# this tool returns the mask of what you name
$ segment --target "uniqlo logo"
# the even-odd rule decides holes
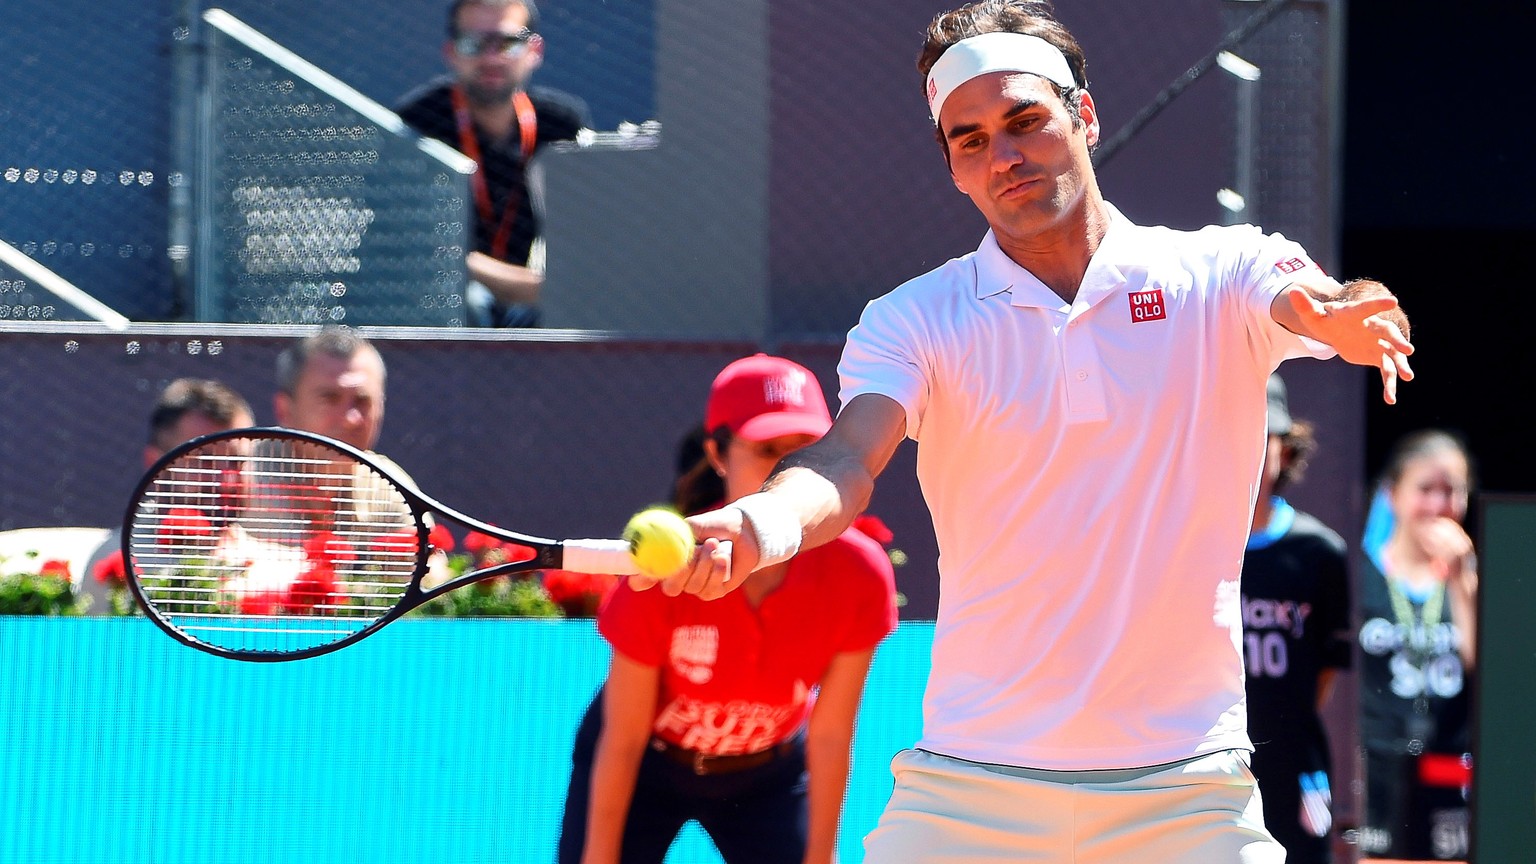
[[[1166,315],[1166,308],[1161,288],[1152,291],[1133,292],[1129,294],[1131,319],[1133,323],[1164,319]]]
[[[1286,274],[1294,273],[1308,267],[1307,263],[1301,259],[1295,257],[1279,262],[1275,268]]]

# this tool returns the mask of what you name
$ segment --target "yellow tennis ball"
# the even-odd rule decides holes
[[[671,509],[656,507],[640,511],[630,519],[621,536],[629,543],[631,555],[643,575],[658,579],[670,576],[687,565],[692,555],[695,543],[691,528],[679,514]]]

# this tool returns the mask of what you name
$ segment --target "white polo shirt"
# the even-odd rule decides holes
[[[918,442],[917,470],[938,538],[941,596],[919,747],[969,760],[1048,769],[1076,770],[1152,766],[1224,748],[1251,748],[1246,732],[1238,579],[1265,447],[1267,377],[1287,356],[1333,356],[1330,348],[1294,335],[1272,321],[1270,302],[1311,261],[1298,244],[1249,226],[1213,227],[1194,232],[1136,226],[1112,209],[1112,222],[1071,305],[1002,253],[990,231],[976,252],[949,262],[870,303],[849,338],[839,367],[842,405],[865,393],[883,394],[904,406],[909,436]]]

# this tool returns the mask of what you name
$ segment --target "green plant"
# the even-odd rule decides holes
[[[565,613],[546,588],[541,570],[494,578],[462,587],[435,599],[416,610],[411,614],[430,617],[561,617]],[[474,570],[533,557],[533,549],[500,541],[478,532],[472,532],[465,538],[460,551],[453,551],[460,546],[445,526],[438,524],[431,530],[431,545],[445,556],[443,576],[433,584],[443,584]]]
[[[562,617],[561,610],[548,595],[537,578],[500,577],[469,585],[450,592],[422,606],[414,614],[432,617]]]
[[[75,590],[68,563],[61,560],[41,560],[36,550],[21,554],[21,563],[14,560],[17,556],[0,559],[0,615],[69,616],[83,614],[91,599]]]

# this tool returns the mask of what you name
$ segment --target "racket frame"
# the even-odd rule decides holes
[[[285,662],[327,654],[356,643],[422,605],[461,587],[503,575],[545,569],[563,569],[565,548],[562,541],[528,535],[504,529],[469,516],[419,491],[398,469],[377,462],[370,454],[343,442],[319,434],[282,427],[267,426],[223,430],[193,438],[170,449],[149,468],[134,489],[125,514],[121,539],[125,579],[140,609],[157,626],[182,644],[222,657],[255,662]],[[144,497],[165,468],[192,451],[233,438],[286,440],[317,444],[337,450],[384,477],[399,492],[412,513],[417,534],[416,560],[409,583],[394,604],[383,614],[355,632],[339,640],[293,651],[251,651],[231,649],[194,638],[170,621],[145,595],[134,561],[134,523]],[[535,557],[474,570],[429,589],[421,588],[429,569],[429,558],[437,549],[431,545],[427,515],[441,516],[479,533],[534,549]]]

